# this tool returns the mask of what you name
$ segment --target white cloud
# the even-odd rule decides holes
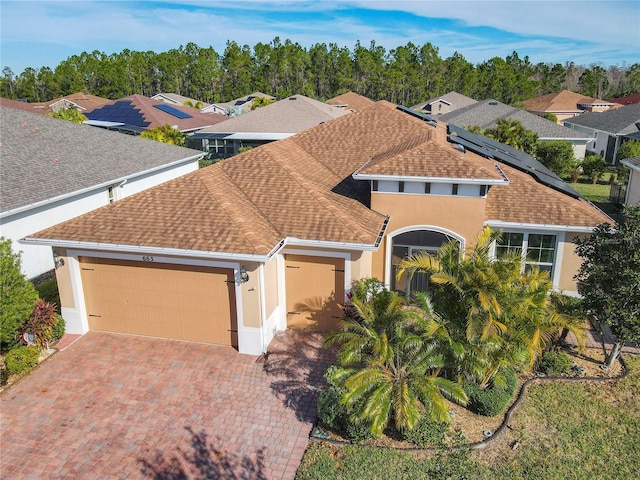
[[[475,0],[405,0],[392,2],[375,0],[347,2],[364,8],[386,10],[399,10],[429,18],[443,18],[460,20],[468,26],[484,26],[524,35],[552,36],[587,41],[597,39],[602,42],[623,45],[640,45],[640,7],[637,0],[616,1],[612,0],[518,0]]]

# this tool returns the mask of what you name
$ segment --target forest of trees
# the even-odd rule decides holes
[[[269,43],[258,43],[253,48],[230,41],[221,55],[211,47],[204,48],[192,43],[162,53],[124,50],[110,55],[97,51],[71,56],[55,67],[27,68],[18,75],[5,66],[0,79],[0,97],[38,102],[81,91],[114,100],[135,93],[150,96],[160,92],[173,92],[209,103],[228,101],[256,91],[261,91],[282,98],[296,93],[325,100],[350,90],[375,100],[383,99],[409,106],[450,91],[455,91],[479,100],[491,98],[513,105],[533,97],[566,89],[592,97],[608,99],[640,92],[640,63],[625,67],[593,65],[579,66],[572,63],[531,63],[527,57],[522,58],[515,52],[505,58],[495,57],[474,66],[457,52],[444,59],[440,57],[438,48],[430,43],[418,46],[411,43],[388,50],[372,41],[367,48],[358,41],[352,50],[333,44],[316,44],[307,50],[297,43],[276,38]]]

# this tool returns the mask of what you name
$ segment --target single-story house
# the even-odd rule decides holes
[[[208,159],[217,160],[234,156],[241,147],[256,147],[267,143],[285,138],[351,112],[342,108],[324,103],[301,95],[295,95],[276,102],[250,111],[213,126],[204,128],[194,134],[189,136],[187,140],[190,147],[206,151]]]
[[[631,205],[640,206],[640,157],[629,158],[621,160],[621,164],[629,168],[630,172],[626,190],[625,203]]]
[[[238,116],[251,110],[252,103],[255,98],[263,98],[275,101],[276,97],[260,92],[254,92],[254,93],[226,102],[216,103],[208,105],[200,110],[204,113],[216,113],[229,116]]]
[[[85,123],[94,126],[136,135],[145,130],[163,126],[168,124],[185,133],[191,133],[227,120],[226,116],[213,113],[203,113],[199,110],[188,106],[171,105],[159,100],[153,100],[138,93],[130,96],[116,100],[105,105],[83,113],[88,119]]]
[[[372,100],[366,97],[350,91],[337,96],[330,99],[326,101],[327,104],[347,110],[355,111],[359,109],[370,105],[374,103]]]
[[[587,149],[587,145],[592,139],[590,135],[586,135],[558,124],[554,122],[520,109],[505,104],[496,100],[488,99],[456,110],[450,113],[441,115],[440,120],[463,128],[477,126],[484,130],[495,127],[498,121],[503,119],[518,120],[525,129],[535,133],[540,141],[564,140],[569,142],[573,145],[574,154],[577,159],[583,159]]]
[[[31,233],[57,224],[193,171],[197,169],[201,152],[110,132],[0,105],[0,153],[1,157],[0,180],[0,235],[12,240],[14,252],[22,251],[22,271],[30,279],[53,269],[55,264],[50,247],[34,245],[19,245],[18,240]]]
[[[335,328],[352,282],[365,277],[378,277],[394,290],[409,294],[425,286],[396,277],[396,266],[406,256],[419,251],[435,252],[444,242],[454,241],[464,251],[487,225],[505,232],[497,255],[509,250],[524,252],[524,263],[548,271],[555,290],[576,295],[574,276],[581,262],[574,250],[573,237],[584,236],[610,218],[527,154],[382,100],[282,140],[269,143],[66,222],[25,236],[24,244],[51,246],[64,265],[56,270],[63,312],[70,332],[83,333],[93,329],[236,346],[240,353],[260,355],[279,330],[298,327]]]
[[[584,135],[590,136],[593,140],[589,144],[587,149],[600,155],[615,166],[618,149],[623,142],[630,140],[640,140],[640,102],[607,111],[586,113],[564,121],[564,126]]]
[[[14,108],[46,115],[68,108],[74,108],[83,113],[111,102],[111,100],[82,92],[77,92],[63,97],[56,98],[47,102],[38,102],[32,103],[1,98],[0,104]]]
[[[433,116],[437,116],[449,113],[464,107],[477,103],[477,100],[453,91],[440,96],[432,98],[428,100],[412,106],[411,109],[429,114]]]
[[[563,89],[561,92],[555,92],[533,98],[522,102],[526,110],[530,112],[543,117],[547,113],[553,114],[557,117],[559,125],[565,120],[587,112],[602,112],[617,107],[616,103],[590,97]]]
[[[154,100],[162,101],[171,105],[188,106],[202,110],[210,106],[211,104],[195,99],[181,95],[173,93],[162,93],[162,92],[150,97],[153,101]],[[203,112],[206,113],[224,113],[222,112]]]

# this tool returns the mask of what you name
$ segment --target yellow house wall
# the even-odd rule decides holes
[[[387,234],[405,227],[424,225],[439,227],[450,231],[464,238],[466,248],[471,246],[483,227],[486,203],[486,199],[482,197],[475,197],[399,194],[372,192],[371,205],[372,209],[390,217]],[[373,254],[371,271],[373,276],[381,280],[385,279],[385,255],[388,239],[386,235],[379,249]]]
[[[64,260],[64,265],[60,265],[55,271],[59,294],[60,296],[60,306],[67,308],[75,308],[71,277],[69,267],[69,261],[67,257],[67,250],[60,248],[53,248],[53,250],[58,256],[58,258]]]

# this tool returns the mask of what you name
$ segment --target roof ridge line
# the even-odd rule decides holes
[[[264,237],[255,233],[251,227],[252,222],[241,220],[244,218],[238,216],[236,211],[229,208],[231,201],[229,200],[230,192],[222,193],[218,189],[213,188],[216,178],[202,174],[197,177],[212,195],[217,204],[222,208],[234,224],[251,245],[257,250],[259,245],[266,244]],[[283,238],[282,234],[264,215],[260,209],[248,198],[244,192],[227,172],[222,168],[218,168],[217,175],[224,175],[225,178],[236,187],[230,191],[238,198],[242,198],[246,204],[250,205],[252,212],[266,224],[267,224],[276,237]],[[275,245],[269,245],[267,250],[271,251]]]
[[[307,178],[303,174],[292,168],[286,162],[282,162],[271,154],[270,149],[265,149],[267,153],[279,166],[285,170],[290,177],[304,188],[315,198],[337,219],[345,224],[352,225],[350,228],[356,234],[355,227],[362,228],[362,226],[340,205],[328,198],[328,194],[339,195],[330,191],[326,192],[312,181]],[[324,163],[319,161],[300,146],[296,142],[292,141],[296,148],[303,150],[318,163],[328,170]],[[338,178],[340,177],[329,169]],[[361,237],[358,233],[357,237]]]

